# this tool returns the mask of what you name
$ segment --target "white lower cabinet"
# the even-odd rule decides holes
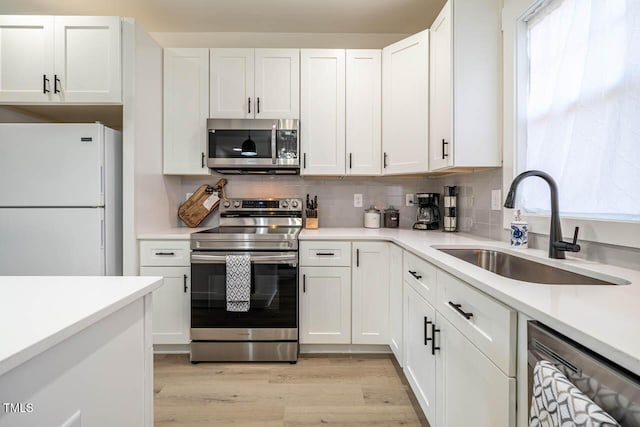
[[[190,340],[190,291],[191,287],[190,278],[190,267],[157,267],[140,267],[140,276],[162,276],[165,283],[152,294],[153,313],[152,322],[153,344],[188,344]]]
[[[300,270],[299,309],[299,321],[300,325],[299,338],[300,344],[351,344],[351,267],[303,267]]]
[[[496,300],[412,254],[405,252],[403,256],[405,269],[404,284],[403,325],[404,373],[424,413],[432,427],[508,427],[516,425],[516,381],[514,377],[516,312]]]
[[[403,250],[392,243],[389,247],[389,344],[400,366],[404,365],[403,356],[403,282]]]
[[[515,413],[516,379],[506,375],[445,318],[438,313],[437,318],[437,327],[440,331],[435,341],[440,349],[436,351],[436,376],[435,387],[437,391],[435,426],[458,427],[503,427],[514,426],[516,418]],[[431,423],[432,418],[427,415]]]
[[[352,344],[372,344],[387,345],[389,340],[389,244],[385,242],[354,242],[352,248],[352,258],[354,262],[352,269]]]
[[[190,240],[139,240],[140,276],[158,276],[163,277],[164,281],[163,285],[152,293],[152,330],[153,344],[168,345],[182,345],[190,343],[190,317],[191,291]]]
[[[434,307],[425,300],[409,283],[405,282],[404,287],[404,355],[405,359],[403,369],[406,377],[426,417],[433,427],[433,422],[436,418],[436,359],[432,352],[433,341],[428,339],[433,338],[432,324],[434,325],[436,314]]]

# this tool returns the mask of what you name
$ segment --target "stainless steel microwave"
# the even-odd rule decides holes
[[[208,127],[208,167],[222,173],[272,173],[295,174],[299,173],[299,121],[295,119],[270,120],[266,119],[209,119],[207,123]]]

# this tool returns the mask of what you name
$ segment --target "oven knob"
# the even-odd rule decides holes
[[[297,200],[293,200],[291,203],[291,206],[294,208],[298,208],[298,206],[299,204]]]
[[[230,203],[228,200],[225,200],[223,204],[223,205],[225,208],[229,208],[231,204]]]
[[[288,202],[283,200],[282,202],[281,200],[280,206],[281,204],[281,208],[287,208],[288,206]]]
[[[241,202],[237,200],[233,202],[233,206],[236,208],[240,208],[241,204]]]

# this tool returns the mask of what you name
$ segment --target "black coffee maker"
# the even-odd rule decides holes
[[[416,193],[416,204],[418,205],[418,209],[416,222],[413,226],[414,229],[423,230],[438,230],[440,224],[439,193]]]

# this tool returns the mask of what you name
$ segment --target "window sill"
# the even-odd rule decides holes
[[[636,248],[640,248],[640,223],[632,221],[619,221],[565,217],[561,216],[561,223],[563,234],[563,239],[569,241],[573,238],[573,234],[575,227],[580,227],[578,239],[578,244],[581,240],[599,243]],[[541,215],[529,214],[521,217],[529,223],[529,231],[536,234],[549,235],[550,223],[550,216],[546,215]],[[510,229],[510,224],[512,220],[514,211],[511,209],[504,209],[504,225],[505,229]]]

